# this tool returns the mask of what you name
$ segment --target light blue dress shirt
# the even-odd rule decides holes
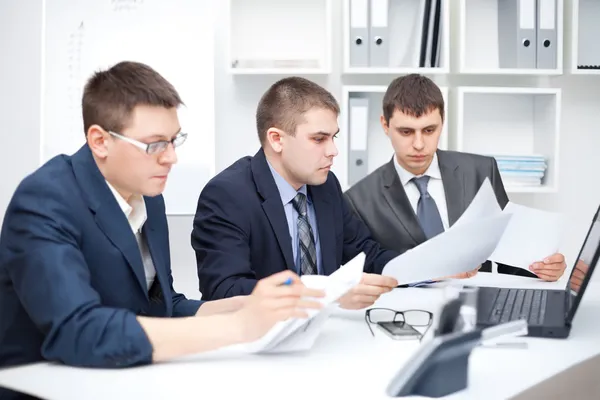
[[[322,269],[321,254],[319,238],[316,215],[312,201],[308,195],[306,185],[304,185],[297,191],[268,163],[270,169],[278,189],[283,204],[289,230],[290,238],[292,244],[293,256],[296,268],[296,273],[300,274],[300,247],[297,229],[297,222],[298,214],[293,205],[292,201],[298,193],[303,193],[307,198],[307,211],[309,220],[314,236],[317,259],[317,268],[318,274],[322,274]]]

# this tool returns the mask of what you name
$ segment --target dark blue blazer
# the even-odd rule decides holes
[[[203,299],[208,300],[248,294],[252,292],[258,280],[286,269],[296,270],[286,217],[278,189],[270,170],[264,153],[261,148],[253,157],[243,157],[215,177],[205,186],[199,198],[191,240],[196,253],[199,281]],[[321,250],[323,273],[329,275],[361,252],[366,253],[365,272],[380,273],[387,262],[399,254],[384,249],[372,239],[367,228],[361,220],[354,216],[343,196],[339,182],[331,171],[326,182],[317,186],[307,186],[315,208]]]
[[[142,232],[147,241],[157,274],[157,279],[151,290],[147,290],[142,259],[135,237],[126,218],[96,165],[89,148],[86,144],[72,156],[58,155],[22,181],[7,208],[0,237],[0,367],[49,360],[76,366],[105,367],[123,367],[151,362],[152,349],[150,342],[136,319],[136,315],[162,317],[194,315],[202,302],[187,299],[173,290],[166,214],[162,196],[146,198],[147,216]]]

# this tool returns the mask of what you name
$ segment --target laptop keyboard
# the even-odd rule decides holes
[[[531,325],[541,325],[544,319],[547,297],[547,291],[543,290],[525,289],[500,289],[493,305],[489,319],[490,322],[495,324],[524,319]]]

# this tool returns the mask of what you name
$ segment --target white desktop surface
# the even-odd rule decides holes
[[[418,341],[394,341],[377,329],[373,338],[364,321],[364,310],[354,311],[341,310],[325,324],[324,330],[311,350],[300,354],[263,355],[228,357],[205,355],[202,360],[162,364],[118,370],[101,370],[74,368],[42,363],[8,369],[0,371],[0,385],[48,399],[118,400],[123,399],[240,399],[255,395],[261,399],[387,399],[385,389],[392,378],[418,347]],[[507,399],[571,366],[600,353],[600,320],[597,315],[600,308],[600,285],[592,281],[585,294],[568,339],[518,338],[528,343],[528,349],[476,348],[470,357],[469,388],[444,398],[451,399]],[[395,290],[383,296],[375,306],[400,310],[415,308],[426,309],[437,312],[444,299],[444,290],[435,288],[412,288]],[[531,287],[564,287],[564,283],[536,283],[530,279],[486,273],[462,282],[466,284]]]

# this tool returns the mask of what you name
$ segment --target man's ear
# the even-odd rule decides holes
[[[285,135],[283,131],[277,128],[269,128],[266,133],[266,143],[272,148],[274,152],[279,153],[283,150],[283,143],[285,139],[284,137]]]
[[[108,155],[107,140],[108,142],[108,133],[98,125],[93,125],[89,127],[86,136],[88,145],[95,156],[102,159],[106,158]]]
[[[380,117],[380,123],[387,137],[388,136],[389,138],[389,127],[388,123],[385,118],[383,114]]]

